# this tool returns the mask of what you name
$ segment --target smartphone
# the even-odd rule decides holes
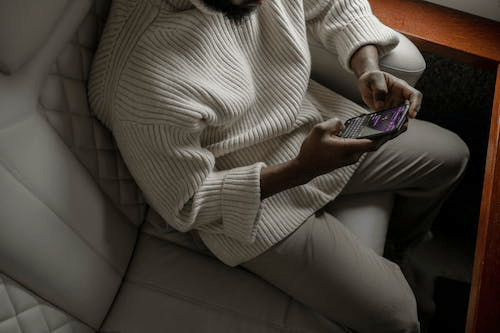
[[[390,136],[399,134],[408,119],[409,108],[409,104],[408,102],[398,107],[355,117],[347,120],[344,125],[344,129],[337,135],[346,138],[354,138],[359,139],[363,138],[376,139],[385,136]]]

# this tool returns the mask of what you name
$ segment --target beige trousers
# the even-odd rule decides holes
[[[325,209],[308,219],[291,235],[263,254],[241,265],[332,320],[356,332],[420,332],[415,298],[399,267],[391,261],[377,254],[371,249],[361,244],[355,234],[349,230],[334,216],[336,212]],[[407,132],[382,146],[379,150],[368,155],[342,192],[352,198],[355,194],[371,192],[393,192],[395,202],[389,228],[388,239],[399,251],[415,243],[426,234],[447,195],[460,178],[466,166],[469,154],[467,147],[455,134],[424,121],[412,120]]]

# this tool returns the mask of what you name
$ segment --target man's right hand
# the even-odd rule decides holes
[[[387,138],[377,140],[363,139],[354,139],[342,138],[336,135],[343,129],[342,123],[338,118],[333,118],[316,125],[303,143],[299,154],[296,158],[296,162],[303,171],[303,175],[311,179],[339,168],[356,163],[362,155],[364,153],[376,150],[389,139]]]
[[[316,125],[308,136],[304,141],[297,157],[292,160],[279,165],[269,166],[263,168],[261,172],[261,199],[292,187],[304,184],[316,177],[334,170],[357,162],[363,153],[376,150],[390,138],[385,138],[374,141],[369,139],[349,139],[336,136],[344,126],[338,118],[333,118]]]

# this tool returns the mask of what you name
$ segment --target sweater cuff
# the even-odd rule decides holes
[[[374,16],[364,16],[350,22],[345,28],[345,29],[337,34],[335,43],[340,62],[345,69],[351,72],[350,64],[350,60],[354,53],[361,47],[365,45],[372,44],[377,47],[379,54],[379,58],[383,57],[398,45],[399,39],[397,35],[394,31],[383,24]]]
[[[261,208],[260,187],[260,179],[261,169],[266,165],[263,163],[259,163],[249,166],[232,169],[225,175],[222,193],[222,217],[224,233],[228,236],[245,243],[254,243],[257,231],[257,222],[260,217]]]

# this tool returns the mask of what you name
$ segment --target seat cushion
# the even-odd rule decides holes
[[[80,161],[87,157],[99,156],[100,175],[116,183],[122,180],[111,171],[120,170],[112,159],[119,154],[110,148],[111,143],[100,136],[104,133],[93,126],[86,100],[85,69],[90,59],[91,35],[95,28],[96,6],[89,0],[71,0],[67,4],[44,43],[21,69],[8,75],[0,74],[0,188],[0,222],[0,271],[48,302],[62,309],[94,329],[100,326],[112,303],[129,263],[137,235],[137,228],[113,203],[96,184],[96,175],[89,173],[91,169]],[[30,29],[35,30],[40,22],[33,20]],[[47,0],[38,6],[49,6],[55,1]],[[66,133],[54,130],[66,126]],[[35,328],[22,332],[41,332]],[[0,310],[7,303],[0,301]],[[19,1],[20,7],[27,1]],[[0,9],[8,8],[1,3]],[[80,152],[77,160],[75,150]]]
[[[244,269],[228,267],[212,257],[200,254],[146,234],[142,233],[128,274],[112,309],[103,327],[103,331],[136,332],[236,332],[240,333],[291,332],[328,333],[335,332],[346,332],[341,327],[325,319],[280,291]]]
[[[68,0],[47,0],[43,1],[35,0],[17,0],[15,1],[4,1],[0,2],[0,72],[7,74],[13,73],[33,57],[35,53],[47,39],[49,35],[67,6]]]
[[[54,60],[47,76],[43,82],[39,96],[39,110],[82,165],[87,169],[101,189],[128,218],[133,225],[139,226],[144,218],[146,207],[142,194],[125,165],[111,134],[94,116],[90,109],[87,99],[87,81],[92,59],[105,23],[111,0],[92,0],[92,6],[76,29],[71,40],[64,45],[62,49]]]

